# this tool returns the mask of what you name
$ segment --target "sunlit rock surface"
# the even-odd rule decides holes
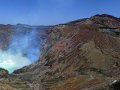
[[[46,41],[42,47],[41,52],[40,58],[34,63],[30,65],[14,71],[13,73],[9,75],[8,80],[4,80],[1,82],[10,82],[10,86],[14,86],[11,88],[21,88],[24,90],[23,88],[27,88],[28,90],[78,90],[118,90],[120,89],[119,85],[120,77],[120,38],[119,34],[120,26],[120,19],[112,16],[110,15],[102,14],[104,15],[96,15],[90,18],[83,19],[67,23],[54,26],[47,31],[47,34]],[[13,85],[13,79],[15,84],[17,82],[22,82],[22,84],[19,83],[16,85]],[[5,47],[4,50],[6,50]],[[113,29],[112,31],[110,30]],[[23,85],[24,87],[21,86]]]

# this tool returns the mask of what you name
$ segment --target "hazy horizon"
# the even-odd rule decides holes
[[[1,11],[0,18],[0,24],[14,24],[12,25],[19,24],[24,24],[36,26],[41,25],[54,25],[64,23],[75,20],[83,18],[87,18],[93,16],[97,14],[109,14],[118,17],[120,16],[120,12],[118,12],[120,8],[115,6],[119,6],[120,1],[119,0],[113,1],[115,0],[108,1],[110,0],[100,0],[102,1],[94,0],[58,0],[46,0],[48,1],[42,0],[11,0],[13,1],[7,0],[0,0],[0,13]]]

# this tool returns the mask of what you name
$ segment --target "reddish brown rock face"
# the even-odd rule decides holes
[[[42,57],[35,63],[31,65],[15,71],[13,75],[18,76],[19,76],[21,80],[26,81],[31,87],[31,88],[43,90],[95,90],[100,89],[107,90],[114,88],[114,84],[112,87],[112,85],[115,81],[118,82],[120,78],[119,76],[120,74],[120,37],[119,35],[120,19],[109,15],[97,15],[90,18],[80,20],[61,25],[58,25],[51,28],[49,32],[47,32],[48,36],[47,42],[44,45],[42,49]]]
[[[0,68],[0,78],[3,78],[8,76],[9,75],[7,70]]]

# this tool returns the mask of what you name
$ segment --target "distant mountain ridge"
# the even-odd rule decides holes
[[[100,14],[102,15],[98,14],[89,18],[82,19],[73,21],[68,23],[69,24],[92,24],[101,26],[112,27],[116,27],[120,25],[120,18],[115,17],[111,15],[105,14]]]

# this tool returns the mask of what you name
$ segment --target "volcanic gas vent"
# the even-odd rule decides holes
[[[48,29],[48,27],[32,26],[24,25],[20,24],[18,25],[14,25],[16,26],[10,25],[2,25],[0,28],[0,42],[1,40],[0,45],[0,67],[7,69],[10,73],[17,69],[21,68],[22,67],[30,64],[34,62],[40,58],[41,50],[42,46],[45,42],[46,38],[46,33]]]

